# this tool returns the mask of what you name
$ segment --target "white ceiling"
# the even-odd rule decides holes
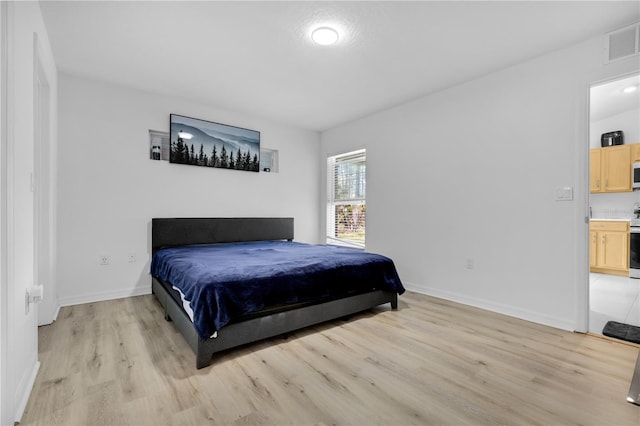
[[[79,2],[41,1],[41,7],[59,71],[187,99],[304,128],[320,131],[483,75],[539,55],[624,26],[640,20],[640,3],[635,1],[432,2],[345,2],[270,2],[171,1],[151,2]],[[314,27],[332,24],[342,33],[339,43],[331,47],[315,46],[308,36]]]
[[[640,74],[630,76],[613,81],[591,87],[590,92],[590,119],[592,122],[596,121],[631,110],[640,109]],[[629,87],[636,87],[636,92],[625,93],[624,89]]]

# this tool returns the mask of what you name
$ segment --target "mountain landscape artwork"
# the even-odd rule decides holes
[[[174,114],[170,114],[170,162],[182,164],[258,172],[260,168],[260,132]]]

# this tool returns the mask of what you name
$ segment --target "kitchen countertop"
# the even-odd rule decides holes
[[[631,220],[629,219],[611,218],[590,218],[590,221],[624,221],[628,222]]]

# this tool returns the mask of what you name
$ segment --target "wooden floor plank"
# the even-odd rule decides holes
[[[640,425],[640,408],[625,401],[639,347],[588,335],[576,334],[407,291],[401,298],[397,312],[383,306],[351,317],[347,321],[339,320],[217,354],[210,368],[195,370],[195,355],[170,322],[164,321],[162,309],[153,295],[62,308],[57,322],[39,329],[40,370],[23,418],[22,425],[185,425],[216,424],[240,425],[321,424],[416,424],[527,424]]]

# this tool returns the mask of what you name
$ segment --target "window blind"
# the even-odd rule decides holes
[[[327,214],[327,243],[353,246],[364,248],[365,240],[366,216],[366,150],[360,150],[339,155],[328,157],[327,164],[327,175],[328,179],[327,186],[328,191]]]

